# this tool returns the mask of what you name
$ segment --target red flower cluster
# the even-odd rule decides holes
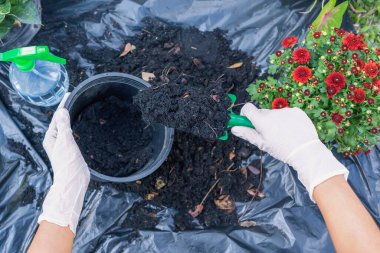
[[[307,49],[303,48],[298,48],[300,49],[296,49],[292,54],[294,60],[299,64],[305,64],[310,61],[311,55]]]
[[[290,36],[292,37],[287,37],[282,41],[282,45],[284,48],[288,48],[293,46],[294,45],[298,42],[298,38],[294,36]]]
[[[327,143],[335,142],[339,144],[337,150],[345,155],[364,153],[368,154],[370,148],[377,143],[380,131],[380,119],[378,115],[380,87],[380,48],[374,49],[367,45],[362,34],[357,35],[349,33],[342,29],[336,29],[328,31],[320,31],[312,30],[310,35],[302,45],[297,48],[293,48],[298,41],[294,36],[285,38],[282,42],[284,49],[275,53],[270,59],[271,65],[269,69],[270,76],[263,80],[258,80],[247,89],[253,100],[257,100],[262,108],[280,109],[286,107],[297,107],[303,109],[311,119],[316,127],[320,139]]]
[[[272,109],[281,109],[289,106],[289,105],[286,99],[281,97],[279,98],[275,98],[272,103]]]
[[[303,83],[307,83],[310,78],[312,75],[312,70],[309,68],[305,66],[298,66],[293,72],[292,74],[293,78],[294,81]]]

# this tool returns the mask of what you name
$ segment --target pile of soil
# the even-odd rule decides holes
[[[230,107],[231,101],[219,84],[199,88],[189,84],[185,85],[169,83],[155,88],[144,90],[134,97],[134,103],[138,105],[143,115],[144,120],[151,122],[161,123],[167,126],[208,139],[216,139],[224,134],[229,118],[228,108]]]
[[[137,107],[130,101],[126,101],[114,96],[110,96],[87,106],[79,114],[74,121],[72,125],[74,136],[83,155],[90,168],[107,175],[111,176],[120,177],[127,176],[142,168],[151,158],[153,152],[153,148],[150,144],[152,140],[153,131],[151,126],[147,125],[141,118],[141,113]]]
[[[250,100],[245,90],[258,74],[253,58],[238,50],[230,49],[231,42],[227,40],[223,31],[202,32],[195,28],[183,28],[179,26],[163,24],[153,19],[146,19],[142,28],[135,36],[125,38],[125,44],[131,43],[137,48],[123,57],[119,57],[124,47],[117,50],[106,47],[90,47],[84,28],[77,24],[84,20],[100,20],[102,13],[75,16],[68,20],[49,20],[31,44],[46,44],[46,39],[51,47],[59,50],[58,54],[68,60],[67,67],[71,82],[76,85],[93,74],[115,71],[131,74],[141,77],[143,71],[155,75],[148,81],[154,88],[170,83],[200,87],[208,87],[219,82],[226,93],[233,93],[237,95],[237,104]],[[176,208],[178,212],[175,218],[175,226],[180,230],[198,227],[227,226],[239,224],[236,213],[230,209],[221,209],[223,203],[242,202],[263,198],[261,181],[265,173],[265,168],[261,168],[258,161],[242,165],[242,161],[259,151],[248,143],[230,135],[228,141],[208,140],[180,131],[176,131],[173,147],[168,158],[160,168],[150,176],[131,184],[114,184],[91,181],[89,191],[96,191],[100,185],[107,184],[121,191],[133,191],[144,198],[144,202],[154,205]],[[133,220],[128,224],[132,227],[144,228],[145,221],[150,215],[135,215]],[[207,197],[203,202],[204,209],[196,217],[198,223],[194,222],[194,211],[210,190]],[[111,29],[101,38],[90,38],[96,42],[105,41],[112,33]],[[37,143],[38,150],[42,150],[42,145]],[[239,108],[235,106],[234,111],[238,112]],[[29,139],[34,137],[26,133]],[[234,205],[223,205],[229,207]]]

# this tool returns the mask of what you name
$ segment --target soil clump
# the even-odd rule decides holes
[[[74,136],[83,155],[89,167],[103,174],[110,176],[120,177],[127,176],[140,169],[150,160],[153,152],[153,148],[150,144],[152,140],[152,128],[143,121],[139,109],[130,101],[124,101],[114,96],[111,96],[96,102],[85,107],[81,113],[75,119],[72,127]]]

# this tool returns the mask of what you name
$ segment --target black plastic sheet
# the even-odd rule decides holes
[[[257,225],[251,228],[232,227],[176,232],[173,221],[174,209],[163,207],[150,207],[157,210],[160,221],[154,230],[135,230],[122,225],[133,204],[143,200],[136,193],[123,192],[104,184],[96,189],[88,189],[76,236],[73,252],[335,252],[332,243],[321,215],[316,205],[311,202],[305,189],[298,180],[296,173],[286,165],[266,155],[262,160],[267,170],[264,185],[265,198],[250,205],[246,203],[237,203],[237,211],[242,220],[254,220]],[[166,0],[130,1],[75,0],[59,1],[43,1],[44,22],[71,22],[71,17],[91,13],[76,25],[86,27],[85,44],[78,45],[98,48],[107,47],[118,49],[123,45],[125,36],[134,34],[144,16],[154,16],[164,21],[195,26],[202,30],[211,30],[218,27],[228,31],[228,35],[233,41],[233,47],[241,49],[255,56],[259,64],[265,69],[268,56],[280,47],[282,38],[291,35],[303,37],[308,27],[321,8],[317,6],[309,15],[302,15],[299,11],[306,11],[314,1],[244,0],[235,1],[225,0],[212,1],[180,0],[176,1]],[[44,195],[52,182],[50,168],[40,156],[46,157],[43,151],[38,148],[49,122],[48,116],[55,108],[41,109],[30,105],[20,99],[16,94],[2,90],[1,97],[6,107],[0,102],[0,208],[0,252],[25,252],[34,235]],[[342,162],[350,171],[349,182],[378,224],[380,224],[380,172],[379,147],[375,147],[369,156],[361,155],[354,158],[345,158],[337,155]],[[86,69],[85,75],[93,75],[93,67],[96,63],[83,58],[73,46],[70,57],[77,60],[80,66]],[[2,64],[0,70],[0,82],[8,86],[7,65]],[[55,34],[65,36],[64,25],[56,27],[54,31],[45,31],[37,35]],[[27,140],[23,133],[33,137]]]

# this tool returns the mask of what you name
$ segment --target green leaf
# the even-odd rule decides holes
[[[321,30],[319,26],[322,22],[325,18],[326,20],[326,15],[331,12],[334,8],[336,4],[336,0],[330,0],[322,9],[320,13],[317,18],[313,21],[312,26],[316,28],[317,31]]]
[[[270,74],[275,74],[277,69],[277,66],[275,65],[271,65],[270,67],[269,65],[268,72]]]
[[[5,0],[5,2],[1,4],[0,5],[0,14],[4,15],[10,13],[11,7],[10,1],[9,0]]]
[[[6,15],[4,14],[0,14],[0,23],[3,22],[4,18],[5,20]]]
[[[8,32],[12,29],[14,20],[13,21],[12,17],[8,16],[1,22],[3,23],[0,23],[0,39],[4,37],[4,36],[8,34]]]
[[[348,5],[348,1],[346,1],[342,3],[337,6],[335,6],[336,2],[336,0],[331,0],[322,8],[321,12],[311,25],[318,31],[323,31],[321,30],[329,31],[329,29],[335,27],[340,28],[344,14],[347,9]],[[307,40],[312,40],[312,35],[310,31],[307,37]]]
[[[41,24],[41,17],[36,5],[35,4],[32,0],[29,0],[29,1],[22,5],[16,5],[12,7],[12,13],[21,23],[28,24]]]

